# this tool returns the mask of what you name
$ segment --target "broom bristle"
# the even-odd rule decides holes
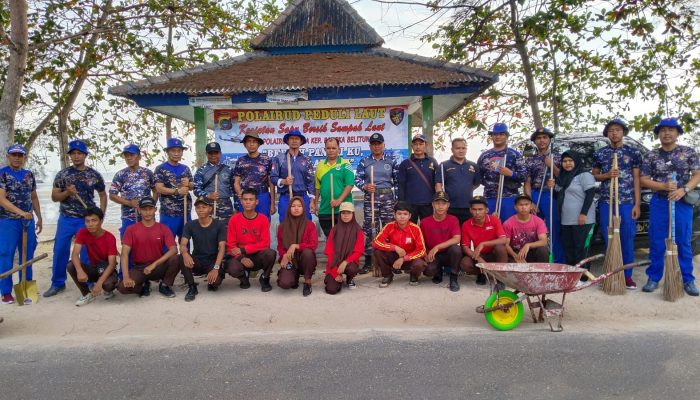
[[[615,217],[612,222],[613,230],[612,238],[608,242],[608,247],[606,251],[606,255],[604,261],[604,272],[607,273],[623,265],[620,237],[619,233],[620,221],[620,217]],[[626,293],[626,287],[625,283],[624,272],[621,271],[606,278],[603,283],[603,291],[610,295],[622,295]]]
[[[683,284],[680,267],[677,256],[677,247],[672,239],[666,239],[666,251],[664,267],[663,290],[663,294],[664,300],[673,302],[684,296]]]

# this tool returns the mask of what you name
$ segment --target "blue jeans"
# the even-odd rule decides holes
[[[546,223],[548,230],[551,230],[550,235],[552,243],[553,262],[558,263],[565,263],[563,247],[560,238],[561,237],[560,230],[561,232],[560,216],[558,212],[556,199],[553,199],[552,204],[552,220],[550,224],[550,215],[549,211],[550,203],[550,194],[549,190],[542,191],[536,190],[532,190],[532,199],[534,204],[537,204],[538,199],[541,195],[539,202],[539,208],[540,212],[538,214]]]
[[[501,222],[505,222],[507,219],[516,214],[515,205],[515,197],[503,197],[501,203],[501,209],[499,218]],[[490,215],[495,213],[496,209],[496,198],[487,198],[488,206],[488,211]]]
[[[278,212],[280,224],[284,219],[286,215],[286,211],[288,207],[289,200],[289,196],[286,194],[281,195],[278,203]],[[306,216],[308,220],[312,219],[309,206],[310,200],[307,194],[303,194],[302,198],[305,204],[306,210]]]
[[[13,267],[15,251],[17,252],[17,264],[21,264],[22,244],[22,233],[23,229],[22,220],[18,219],[0,219],[0,273],[8,271]],[[33,219],[28,227],[27,236],[27,260],[33,258],[37,243],[37,238]],[[12,276],[0,280],[0,294],[4,295],[12,293]],[[32,280],[32,266],[26,267],[26,276],[27,280]],[[22,279],[20,270],[20,280]]]
[[[183,217],[182,215],[176,216],[171,216],[160,214],[160,222],[168,227],[176,239],[176,243],[179,247],[179,243],[184,228]],[[187,222],[191,221],[191,215],[187,215]]]
[[[84,227],[84,218],[70,217],[60,214],[58,220],[53,250],[52,279],[52,287],[64,287],[68,275],[66,269],[70,257],[72,240],[79,230]],[[81,260],[87,260],[87,252],[84,245],[81,252]]]
[[[270,215],[271,197],[269,192],[258,193],[258,204],[256,207],[255,211],[266,216],[268,220],[272,217]],[[240,212],[244,211],[243,210],[239,199],[236,203],[236,209]]]
[[[121,227],[119,228],[120,238],[121,239],[123,239],[124,234],[126,230],[129,226],[133,225],[137,222],[136,221],[124,218],[121,219],[122,223]]]
[[[649,258],[651,263],[646,270],[649,279],[659,282],[663,276],[665,250],[666,252],[665,240],[668,236],[669,220],[669,209],[668,200],[654,194],[650,202],[650,219],[649,233],[650,251]],[[692,219],[693,207],[681,200],[675,203],[675,239],[678,251],[678,259],[684,283],[694,281],[693,270],[691,241],[692,233]]]
[[[623,264],[629,264],[634,262],[634,241],[636,234],[636,222],[632,217],[633,204],[629,203],[620,204],[620,237],[623,261]],[[608,242],[609,208],[609,203],[599,202],[598,209],[600,224],[600,231],[607,249]],[[624,271],[625,277],[631,277],[634,269],[627,269]]]

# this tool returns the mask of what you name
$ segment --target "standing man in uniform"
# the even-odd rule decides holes
[[[216,205],[216,217],[226,225],[234,212],[232,200],[233,192],[233,174],[231,169],[228,165],[221,163],[221,147],[219,143],[215,142],[211,142],[206,145],[207,158],[208,162],[197,170],[194,177],[194,195],[198,198],[205,197]]]
[[[100,173],[85,164],[85,160],[89,152],[86,144],[81,140],[74,140],[69,143],[68,155],[71,159],[72,165],[58,172],[54,180],[51,196],[53,202],[60,202],[60,210],[55,237],[53,252],[52,279],[51,287],[42,296],[51,297],[64,290],[67,277],[66,269],[69,259],[72,239],[85,224],[83,215],[86,210],[96,206],[94,200],[94,191],[98,192],[100,203],[99,207],[104,214],[107,204],[107,199],[104,180]],[[83,251],[83,256],[87,259],[87,253]]]
[[[477,162],[481,178],[481,183],[484,187],[484,196],[487,200],[489,210],[494,213],[497,208],[500,176],[504,176],[504,181],[502,191],[499,220],[505,221],[516,213],[514,201],[519,192],[522,183],[526,181],[527,174],[521,154],[516,150],[508,147],[507,143],[509,135],[508,126],[504,123],[495,123],[489,131],[494,147],[481,154]],[[506,163],[502,165],[505,157]]]
[[[312,160],[300,152],[300,147],[306,143],[306,139],[298,129],[291,129],[283,138],[283,142],[289,146],[288,150],[284,152],[280,152],[273,160],[272,165],[272,171],[270,177],[271,181],[277,185],[280,193],[278,208],[280,223],[283,222],[289,202],[291,197],[298,196],[302,198],[306,207],[306,215],[307,219],[311,220],[311,214],[316,212],[312,201],[315,197],[313,166]],[[288,175],[288,153],[291,164],[291,176]],[[292,185],[292,194],[289,193],[289,186]]]
[[[0,170],[0,273],[8,271],[12,268],[15,251],[18,255],[18,264],[21,263],[23,229],[27,229],[27,260],[33,258],[35,249],[37,245],[37,235],[42,229],[42,217],[36,189],[36,181],[33,173],[23,168],[27,158],[25,147],[19,144],[14,144],[8,148],[7,159],[8,165]],[[0,292],[3,304],[11,304],[15,301],[12,295],[12,276],[0,280]],[[27,266],[26,271],[26,280],[32,280],[32,266]],[[36,228],[33,214],[37,214]],[[24,303],[31,302],[31,298],[26,298]]]
[[[527,177],[524,186],[524,193],[532,199],[534,213],[546,222],[547,227],[551,227],[550,238],[552,246],[553,263],[564,263],[564,253],[560,238],[560,216],[558,211],[556,198],[550,198],[550,191],[546,186],[547,180],[558,176],[561,159],[560,155],[553,155],[554,163],[554,177],[551,177],[551,144],[555,134],[546,128],[534,132],[530,138],[537,148],[537,154],[524,158]],[[552,211],[552,220],[550,223],[550,200]]]
[[[441,164],[436,174],[435,192],[445,191],[450,199],[448,213],[458,218],[460,226],[471,217],[469,209],[474,189],[480,185],[481,179],[478,165],[473,162],[466,159],[467,145],[466,140],[462,138],[457,138],[452,141],[452,157]],[[442,183],[444,179],[444,188]]]
[[[375,133],[370,136],[370,156],[361,160],[358,165],[355,180],[355,185],[364,192],[364,217],[363,230],[365,234],[365,262],[359,273],[364,274],[368,273],[372,264],[372,243],[374,239],[374,232],[372,232],[371,209],[371,193],[375,193],[375,229],[379,230],[394,219],[395,194],[398,184],[398,163],[391,155],[385,153],[384,136],[379,133]],[[372,184],[372,169],[374,175]]]
[[[193,189],[192,175],[190,169],[185,165],[180,163],[185,147],[182,140],[178,138],[171,138],[167,140],[166,152],[168,160],[156,167],[154,172],[156,190],[160,195],[160,222],[168,227],[174,236],[181,238],[184,225],[183,214],[185,215],[187,221],[191,221],[191,198],[188,192]],[[183,200],[186,199],[186,208]]]
[[[243,211],[241,200],[243,190],[250,189],[257,191],[258,202],[255,211],[264,215],[270,220],[271,216],[276,213],[276,206],[274,200],[276,197],[275,184],[271,182],[270,177],[272,170],[272,160],[268,155],[259,153],[259,148],[264,142],[257,133],[249,133],[244,136],[243,142],[248,154],[239,158],[233,171],[234,181],[234,190],[238,199],[237,206],[239,212]]]
[[[650,226],[649,232],[650,252],[649,256],[651,263],[646,271],[649,280],[642,290],[646,292],[652,292],[657,289],[664,272],[665,239],[668,231],[669,217],[669,201],[675,201],[675,238],[678,250],[678,256],[685,292],[689,295],[697,297],[700,293],[695,284],[693,273],[693,258],[691,244],[693,207],[682,199],[700,183],[700,161],[695,150],[689,147],[676,144],[678,137],[684,131],[675,118],[662,119],[654,129],[654,133],[659,139],[661,147],[648,152],[643,157],[641,168],[641,184],[655,192],[650,202]],[[672,180],[674,171],[676,175],[676,182]]]
[[[316,201],[315,208],[318,212],[319,223],[326,237],[329,235],[333,224],[331,220],[334,214],[336,223],[338,222],[339,214],[339,206],[344,202],[352,203],[351,191],[354,185],[354,174],[350,163],[339,156],[340,150],[338,139],[334,138],[329,138],[325,140],[326,159],[318,163],[315,175],[315,197]],[[333,181],[333,196],[331,196],[331,178]]]
[[[138,218],[137,208],[140,199],[151,195],[156,198],[154,173],[147,168],[140,166],[141,153],[139,147],[134,144],[124,146],[122,154],[127,165],[127,167],[119,171],[115,174],[109,189],[109,199],[112,201],[121,205],[121,214],[122,224],[119,230],[121,239],[127,227],[137,222]]]
[[[603,135],[609,139],[611,145],[598,149],[594,155],[592,173],[596,181],[601,182],[599,189],[598,212],[600,227],[604,241],[607,247],[608,241],[607,233],[609,224],[609,210],[612,204],[609,191],[612,178],[618,177],[618,194],[620,217],[620,236],[623,264],[629,264],[634,262],[634,241],[636,234],[636,221],[640,215],[641,191],[640,169],[642,157],[640,151],[622,142],[629,132],[629,128],[623,120],[617,118],[608,122],[603,129]],[[633,268],[624,271],[626,285],[627,289],[636,289],[637,285],[632,278]],[[617,157],[618,168],[613,170],[613,160],[615,153]]]
[[[434,158],[426,154],[426,141],[425,136],[421,134],[417,134],[412,140],[412,153],[409,158],[401,162],[398,173],[398,200],[406,202],[412,206],[414,211],[411,217],[411,222],[418,223],[418,219],[423,219],[433,214],[433,209],[431,204],[433,196],[435,192],[435,177],[438,164]]]

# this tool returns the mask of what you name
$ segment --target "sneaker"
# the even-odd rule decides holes
[[[43,293],[43,297],[50,297],[54,296],[59,293],[65,290],[65,286],[57,287],[51,286],[48,290]]]
[[[2,304],[11,304],[15,303],[15,300],[12,294],[4,294],[6,295],[2,295]]]
[[[354,280],[351,280],[347,282],[347,288],[351,290],[356,289],[356,282],[355,284]]]
[[[114,297],[115,295],[113,291],[104,291],[103,294],[103,298],[106,300],[108,300]]]
[[[183,299],[187,302],[193,301],[198,293],[197,285],[192,283],[189,287],[188,291]]]
[[[369,273],[371,269],[371,266],[369,265],[365,265],[359,270],[359,274],[363,275]]]
[[[170,287],[165,285],[161,282],[159,285],[159,293],[160,293],[164,296],[169,298],[173,298],[177,296],[175,294],[173,291]]]
[[[149,282],[148,280],[143,283],[141,291],[139,295],[139,297],[146,297],[150,295],[151,291],[150,284],[150,280]]]
[[[409,281],[409,285],[412,286],[418,286],[419,284],[418,278],[411,276]]]
[[[644,292],[650,293],[654,291],[658,288],[659,284],[657,281],[652,281],[654,280],[649,279],[642,289],[643,293]]]
[[[432,278],[432,283],[437,284],[438,284],[442,283],[443,279],[443,276],[442,271],[438,271]]]
[[[261,291],[264,292],[268,292],[272,290],[272,286],[270,284],[270,277],[264,277],[266,276],[262,273],[259,279],[259,280],[261,287]]]
[[[248,273],[249,272],[245,271],[243,276],[240,278],[240,282],[239,287],[242,289],[247,289],[251,287],[250,281],[249,278]]]
[[[479,285],[486,285],[487,281],[486,276],[483,274],[479,274],[476,279],[476,284]]]
[[[685,283],[684,284],[684,289],[686,293],[690,296],[699,296],[700,292],[696,286],[694,281],[689,281]]]
[[[24,299],[24,303],[25,305],[29,305],[33,304],[33,300],[30,298],[28,297]]]
[[[637,289],[637,286],[635,281],[630,277],[626,277],[625,280],[626,289],[633,290]]]
[[[454,292],[458,292],[460,290],[460,286],[458,282],[458,275],[456,274],[450,274],[450,280],[449,287],[450,291]]]
[[[379,285],[380,288],[385,288],[389,286],[392,282],[393,280],[393,276],[389,276],[382,279],[381,283]]]
[[[76,301],[75,305],[79,307],[82,306],[86,305],[95,300],[95,298],[90,291],[87,295],[83,296],[82,296]]]
[[[303,288],[303,296],[305,297],[309,296],[312,292],[312,288],[310,284],[308,284],[304,283]]]

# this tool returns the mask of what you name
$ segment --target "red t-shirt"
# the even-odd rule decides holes
[[[462,225],[461,245],[476,248],[480,243],[504,237],[506,236],[500,221],[499,218],[493,215],[486,215],[484,221],[483,225],[477,225],[474,220],[474,218],[471,218]],[[482,253],[489,253],[492,249],[492,247],[487,246],[483,248]]]
[[[116,239],[114,235],[108,231],[105,230],[101,236],[95,238],[86,228],[82,228],[77,232],[75,243],[85,247],[91,264],[95,265],[101,262],[107,262],[109,256],[115,256],[118,254],[116,244]]]
[[[547,228],[543,220],[537,216],[534,215],[530,215],[530,219],[526,222],[521,222],[517,217],[517,215],[513,215],[503,224],[503,228],[506,235],[510,241],[510,246],[514,251],[518,252],[525,244],[535,242],[539,240],[539,235],[547,235]]]
[[[133,263],[137,265],[148,265],[154,262],[164,254],[164,248],[168,248],[176,245],[173,235],[168,227],[163,224],[156,222],[152,227],[146,227],[141,221],[128,227],[125,232],[122,240],[122,244],[131,247],[130,256]]]
[[[236,247],[242,248],[248,255],[256,253],[270,248],[270,227],[269,220],[263,215],[259,213],[252,219],[247,219],[242,211],[233,215],[230,219],[228,224],[227,239],[227,253],[230,254],[232,249]]]
[[[455,216],[449,214],[441,221],[436,221],[432,215],[420,220],[420,228],[423,234],[427,250],[428,250],[461,234],[460,230],[459,221]]]

